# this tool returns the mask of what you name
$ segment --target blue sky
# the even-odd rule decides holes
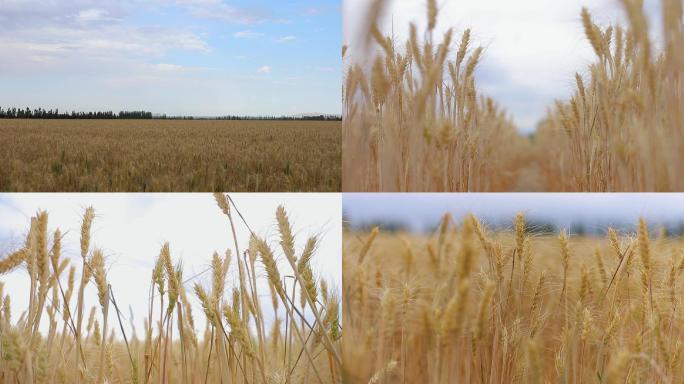
[[[339,0],[297,0],[293,1],[259,0],[63,0],[57,1],[9,0],[0,2],[0,84],[0,106],[42,107],[66,110],[100,110],[143,109],[158,113],[195,115],[256,114],[288,115],[312,113],[340,113],[341,77],[340,47],[341,43],[341,17]]]
[[[487,223],[511,223],[518,212],[523,212],[528,218],[553,223],[560,228],[570,228],[579,225],[590,231],[602,231],[609,225],[624,229],[633,230],[640,217],[645,218],[655,229],[657,225],[679,225],[684,223],[684,194],[648,193],[607,194],[585,193],[546,193],[540,194],[530,193],[410,194],[343,194],[343,211],[353,225],[376,222],[401,223],[413,230],[420,231],[431,230],[445,213],[449,212],[457,219],[471,212]]]
[[[625,23],[625,16],[618,0],[564,0],[560,1],[544,0],[485,0],[469,1],[437,0],[440,15],[434,35],[440,38],[448,28],[453,28],[457,35],[452,46],[452,60],[462,32],[467,28],[472,28],[471,48],[479,45],[485,48],[484,55],[476,72],[476,78],[480,92],[494,98],[509,114],[522,132],[531,134],[556,99],[568,100],[575,88],[574,73],[578,72],[588,79],[589,75],[588,66],[596,60],[591,47],[584,34],[580,16],[581,7],[588,7],[598,25],[606,26],[612,23]],[[404,41],[408,35],[408,24],[415,21],[419,31],[424,30],[426,23],[426,0],[389,0],[379,27],[388,34],[393,30],[398,41]],[[344,43],[350,46],[349,56],[353,61],[364,57],[359,41],[365,41],[361,35],[369,0],[344,0],[342,5],[344,37]],[[660,0],[644,0],[644,7],[651,20],[651,35],[656,39],[660,30]]]

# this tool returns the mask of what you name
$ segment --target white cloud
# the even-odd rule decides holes
[[[239,8],[225,3],[221,0],[174,0],[176,4],[186,7],[192,16],[198,18],[209,19],[237,24],[242,24],[249,25],[270,22],[278,23],[280,20],[274,18],[271,12],[259,9],[247,7]]]
[[[108,69],[120,71],[148,60],[160,57],[173,49],[206,53],[211,50],[207,42],[201,37],[191,32],[152,27],[135,27],[116,24],[92,29],[67,26],[39,26],[15,31],[11,34],[0,34],[0,49],[4,54],[4,59],[0,63],[0,72],[12,74],[24,74],[36,72],[67,73],[81,74],[92,71],[103,72]]]
[[[267,65],[265,65],[257,69],[257,73],[260,73],[267,74],[271,72],[271,67]]]
[[[103,19],[105,15],[105,12],[101,10],[97,9],[89,9],[85,10],[80,10],[77,17],[79,21],[87,22],[98,21]]]
[[[155,66],[157,70],[164,71],[179,71],[183,69],[184,67],[180,65],[163,63],[160,63]]]
[[[264,34],[259,32],[257,32],[250,30],[243,30],[245,31],[240,31],[233,34],[233,37],[238,38],[254,39],[257,38],[264,36]]]
[[[86,21],[78,19],[81,14],[87,19],[94,17],[101,19],[117,19],[124,15],[129,15],[144,9],[153,9],[172,6],[178,7],[188,15],[195,18],[214,20],[232,24],[251,25],[265,23],[280,23],[288,21],[274,15],[273,11],[256,6],[249,5],[241,6],[229,5],[227,0],[62,0],[58,1],[32,0],[12,0],[0,2],[0,28],[5,24],[25,24],[29,20],[51,20],[63,23],[71,19],[75,21]],[[93,10],[101,11],[99,15],[93,12]]]
[[[280,43],[284,43],[289,42],[296,40],[296,36],[288,35],[290,36],[286,36],[276,39],[276,42]]]
[[[193,66],[187,66],[175,64],[165,63],[159,63],[152,66],[156,71],[164,73],[179,73],[200,72],[209,69],[205,67]]]

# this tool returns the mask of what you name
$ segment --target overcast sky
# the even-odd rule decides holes
[[[498,101],[512,116],[520,129],[525,132],[531,132],[555,99],[567,99],[574,88],[574,73],[579,72],[587,76],[587,66],[595,61],[593,52],[585,37],[580,19],[581,6],[587,6],[597,22],[604,26],[612,22],[625,22],[618,0],[564,0],[560,1],[542,0],[481,0],[473,1],[451,0],[438,0],[440,15],[435,35],[440,38],[447,29],[453,27],[457,35],[453,41],[457,44],[464,29],[472,28],[472,42],[485,47],[485,53],[476,74],[480,90]],[[416,22],[419,31],[424,30],[426,23],[426,0],[387,0],[390,4],[380,27],[388,34],[393,30],[398,41],[404,41],[408,33],[409,22]],[[343,0],[343,41],[351,47],[350,54],[352,59],[358,59],[353,48],[359,45],[359,26],[364,17],[369,0]],[[659,0],[644,0],[645,6],[649,14],[659,18]],[[658,21],[652,18],[653,33],[656,34]]]
[[[234,249],[227,218],[218,208],[211,194],[0,194],[0,258],[23,243],[32,216],[40,209],[48,210],[50,232],[59,227],[64,234],[62,254],[80,265],[80,227],[83,210],[92,204],[96,212],[92,233],[92,246],[101,248],[105,254],[109,280],[118,303],[127,319],[129,304],[134,309],[136,326],[141,333],[148,300],[149,283],[155,260],[164,242],[169,241],[173,261],[182,260],[186,279],[204,271],[210,266],[212,253],[217,250],[222,256],[227,248]],[[301,250],[310,235],[320,235],[320,246],[313,260],[314,272],[329,281],[331,287],[341,288],[341,202],[339,194],[230,194],[253,231],[268,238],[275,249],[279,249],[275,213],[277,206],[282,204],[289,213],[295,234],[297,250]],[[11,295],[15,322],[28,305],[28,282],[27,271],[23,268],[0,278],[5,284],[5,292]],[[204,322],[201,309],[192,290],[193,282],[199,282],[210,288],[211,276],[208,271],[186,284],[194,312],[198,330],[202,330]],[[242,251],[248,245],[249,234],[243,225],[238,225],[238,240]],[[238,285],[236,268],[234,264],[229,271],[227,287]],[[88,287],[87,308],[97,303],[95,286]],[[271,308],[268,288],[264,285],[261,289],[265,312]],[[262,266],[258,262],[258,276],[264,276]],[[284,267],[287,262],[281,258],[280,265]]]
[[[339,0],[2,0],[0,4],[0,106],[59,108],[63,110],[107,110],[144,109],[156,113],[198,115],[238,114],[243,115],[319,113],[340,113],[340,72],[341,19]]]
[[[481,194],[344,194],[343,199],[343,210],[352,225],[377,222],[402,223],[412,230],[423,231],[433,228],[445,213],[450,212],[456,218],[461,218],[469,212],[490,223],[511,223],[517,212],[522,212],[530,219],[549,221],[562,228],[569,228],[580,224],[590,231],[603,230],[609,224],[619,227],[633,227],[641,216],[653,224],[680,224],[684,222],[684,194],[592,194],[588,193],[574,194],[535,193]]]

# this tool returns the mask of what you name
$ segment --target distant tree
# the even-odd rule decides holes
[[[0,118],[53,119],[166,119],[189,120],[233,120],[237,121],[248,120],[264,120],[293,121],[299,120],[322,121],[341,121],[341,116],[329,115],[315,115],[298,117],[265,115],[259,116],[248,116],[228,115],[209,118],[189,116],[170,116],[166,114],[156,115],[151,112],[142,110],[135,111],[120,111],[116,113],[112,111],[85,111],[77,112],[75,111],[60,113],[59,109],[47,109],[40,107],[32,110],[28,106],[24,109],[18,109],[15,107],[7,107],[5,108],[0,108]]]

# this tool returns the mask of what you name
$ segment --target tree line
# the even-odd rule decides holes
[[[82,112],[70,111],[72,112],[61,112],[57,109],[48,109],[39,108],[35,109],[25,108],[25,109],[10,107],[4,109],[0,106],[0,118],[49,119],[150,119],[155,118],[151,112],[143,111],[121,111],[117,113],[110,111]]]
[[[90,119],[153,119],[186,120],[282,120],[325,121],[341,121],[341,116],[337,115],[316,115],[296,117],[288,116],[244,116],[230,115],[215,117],[175,116],[168,116],[165,114],[154,114],[148,111],[121,111],[117,113],[110,111],[80,112],[73,111],[69,112],[60,112],[59,109],[50,109],[36,108],[38,109],[8,107],[4,108],[0,106],[0,119]]]
[[[526,218],[525,231],[528,235],[539,236],[558,234],[562,229],[575,236],[593,236],[606,237],[608,233],[607,228],[611,227],[619,233],[629,233],[637,230],[631,221],[621,220],[612,220],[604,222],[595,222],[575,221],[566,226],[550,220],[530,218]],[[373,228],[378,227],[384,232],[391,233],[413,233],[432,234],[439,230],[441,220],[420,228],[414,228],[408,221],[389,219],[374,219],[366,221],[354,222],[343,212],[343,222],[347,223],[345,229],[366,233],[370,232]],[[660,223],[649,223],[649,225],[658,228],[659,235],[671,238],[679,238],[684,237],[684,221],[673,221]],[[493,231],[510,230],[510,221],[505,217],[495,218],[491,217],[486,220],[488,228]]]

